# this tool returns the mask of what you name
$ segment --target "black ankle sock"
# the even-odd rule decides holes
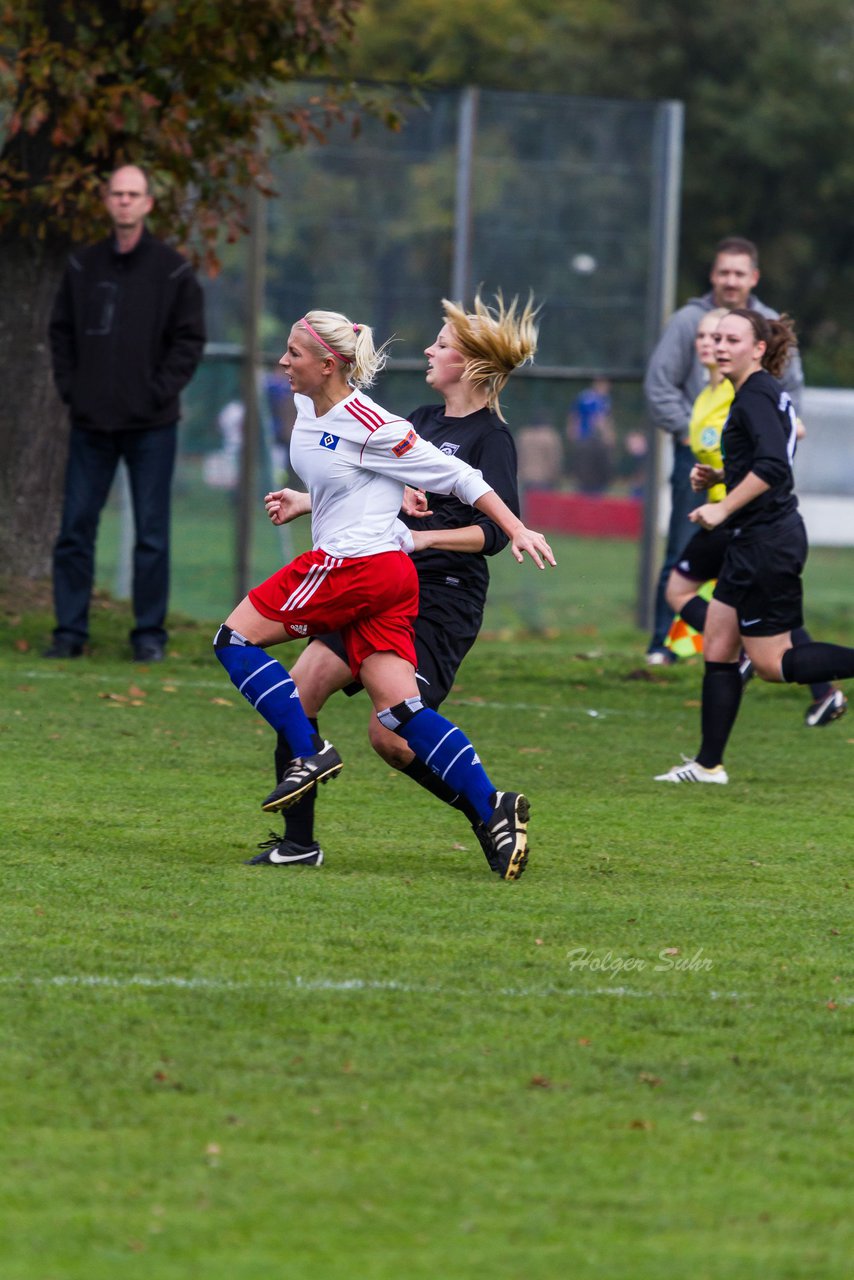
[[[400,771],[448,805],[461,811],[468,819],[472,826],[478,825],[481,820],[478,813],[465,797],[455,791],[444,782],[426,765],[416,757]]]
[[[683,621],[700,633],[704,631],[705,623],[709,605],[707,600],[696,594],[681,608],[680,615]]]
[[[313,787],[293,805],[285,811],[285,838],[304,847],[315,843],[314,828],[314,816],[317,788]],[[277,773],[276,782],[280,781],[283,773],[293,757],[285,735],[278,734],[275,762]],[[318,729],[317,718],[309,717],[312,727],[317,735]]]
[[[854,677],[854,649],[828,643],[812,641],[789,649],[783,654],[781,669],[784,681],[789,683],[810,684]]]
[[[722,763],[724,750],[738,714],[743,688],[743,684],[738,663],[706,662],[703,680],[701,721],[702,743],[696,758],[698,763],[706,768],[712,768]]]

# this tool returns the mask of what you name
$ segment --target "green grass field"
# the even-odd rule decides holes
[[[555,539],[561,568],[548,576],[500,558],[486,634],[465,664],[447,711],[469,731],[497,785],[523,789],[532,797],[531,864],[517,885],[495,879],[465,823],[378,761],[366,747],[366,701],[333,700],[322,723],[347,760],[342,776],[320,792],[323,869],[279,870],[243,866],[271,824],[258,806],[271,781],[271,732],[232,689],[209,651],[212,625],[175,618],[167,662],[146,670],[126,660],[127,609],[100,598],[92,657],[59,665],[38,658],[51,621],[38,599],[25,609],[6,591],[0,634],[4,762],[0,993],[2,1124],[2,1280],[482,1280],[662,1280],[846,1280],[851,1273],[852,831],[853,715],[819,731],[804,728],[805,690],[750,685],[728,757],[728,788],[663,787],[650,779],[697,746],[699,665],[649,673],[642,663],[644,637],[633,627],[634,547]],[[818,636],[852,639],[852,552],[814,552],[808,573],[809,622]]]

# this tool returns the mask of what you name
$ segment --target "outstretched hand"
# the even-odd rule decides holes
[[[514,557],[519,563],[523,563],[525,552],[529,555],[540,570],[544,569],[544,560],[555,568],[556,562],[552,550],[545,537],[541,533],[530,530],[522,525],[511,541],[511,550]]]

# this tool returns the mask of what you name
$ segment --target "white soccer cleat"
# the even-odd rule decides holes
[[[683,758],[683,764],[674,767],[666,773],[655,776],[655,780],[676,783],[708,783],[721,785],[728,783],[728,776],[722,764],[709,769],[699,764],[693,759]]]

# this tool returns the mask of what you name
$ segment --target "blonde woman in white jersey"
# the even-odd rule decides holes
[[[288,639],[341,630],[351,670],[367,690],[381,724],[404,739],[416,756],[467,798],[482,818],[502,879],[517,880],[527,863],[529,802],[523,794],[496,790],[462,730],[421,702],[416,681],[412,622],[418,610],[417,574],[405,552],[409,533],[398,519],[405,486],[454,495],[483,512],[506,532],[518,562],[528,553],[539,569],[556,562],[544,536],[528,530],[476,471],[419,438],[409,423],[363,394],[385,362],[384,352],[375,348],[371,329],[334,312],[312,311],[293,325],[281,364],[293,387],[297,417],[291,443],[291,464],[309,489],[306,495],[269,494],[265,500],[269,516],[278,524],[311,510],[313,548],[250,592],[218,630],[214,643],[216,654],[238,689],[269,723],[289,740],[295,757],[261,807],[270,812],[286,808],[318,783],[336,775],[343,765],[334,747],[316,734],[302,708],[291,675],[265,650]]]

